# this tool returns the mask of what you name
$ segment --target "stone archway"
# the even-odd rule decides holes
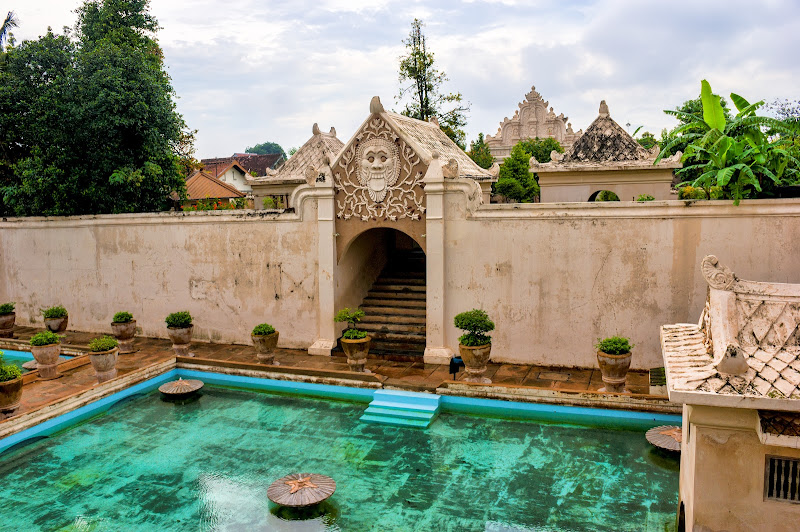
[[[425,253],[420,244],[409,235],[396,229],[382,227],[365,230],[345,244],[337,265],[334,296],[337,308],[350,307],[360,307],[366,312],[359,328],[368,332],[372,338],[370,354],[397,360],[422,360],[426,345],[426,268]]]
[[[602,190],[597,190],[589,196],[588,202],[593,202],[600,201],[598,202],[609,201],[621,201],[619,196],[614,190],[604,189]]]

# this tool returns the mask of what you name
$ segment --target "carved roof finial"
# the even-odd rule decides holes
[[[731,290],[737,279],[736,275],[727,267],[720,263],[716,256],[712,255],[707,255],[701,262],[701,271],[706,281],[712,288],[720,290]]]
[[[439,125],[438,117],[434,116],[433,116],[428,119],[428,120],[430,123],[435,123],[438,127]]]
[[[314,123],[312,127],[312,134],[315,135],[320,135],[321,133],[318,123]]]
[[[385,110],[380,100],[379,96],[375,96],[371,99],[370,106],[370,113],[377,114],[384,113]]]
[[[610,116],[608,105],[607,105],[605,100],[601,100],[599,110],[599,116],[603,117],[607,117]]]
[[[331,127],[330,130],[329,134],[334,137],[336,137],[336,131],[334,127]]]

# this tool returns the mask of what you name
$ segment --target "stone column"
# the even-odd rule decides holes
[[[444,283],[445,273],[444,269],[445,261],[444,251],[445,235],[444,199],[444,176],[438,154],[435,154],[424,178],[426,199],[426,347],[424,353],[424,363],[448,364],[454,353],[445,344],[445,326],[447,318],[445,314]]]
[[[335,325],[333,320],[335,303],[334,298],[335,285],[334,274],[336,266],[336,236],[334,191],[332,177],[329,167],[324,167],[322,173],[326,174],[325,181],[316,183],[317,198],[318,262],[318,317],[319,327],[317,339],[308,349],[308,354],[329,356],[336,343]]]

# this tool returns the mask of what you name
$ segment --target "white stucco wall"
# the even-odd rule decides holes
[[[110,331],[110,322],[115,311],[132,311],[144,335],[166,337],[164,318],[170,311],[189,310],[194,318],[194,338],[249,344],[251,328],[260,322],[272,323],[281,333],[280,346],[306,348],[315,338],[317,330],[317,267],[316,208],[314,202],[307,202],[309,214],[305,222],[293,214],[256,214],[251,211],[145,214],[50,218],[9,219],[0,223],[0,300],[17,302],[17,324],[42,324],[40,309],[62,303],[69,311],[70,329],[90,331]]]
[[[800,283],[800,203],[796,200],[751,200],[734,207],[731,202],[696,202],[670,201],[646,203],[483,205],[471,216],[465,218],[460,194],[448,194],[445,240],[445,297],[448,347],[457,348],[459,332],[450,321],[456,313],[476,307],[484,308],[495,322],[492,360],[567,366],[596,367],[594,344],[598,338],[617,334],[630,337],[635,346],[633,368],[662,367],[658,328],[662,323],[697,322],[706,298],[706,284],[698,268],[704,255],[713,254],[743,279]]]

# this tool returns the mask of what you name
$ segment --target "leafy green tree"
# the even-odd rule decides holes
[[[764,131],[769,130],[791,134],[791,128],[779,120],[770,117],[756,116],[755,111],[763,105],[763,100],[752,104],[733,92],[730,96],[739,113],[732,119],[727,118],[719,95],[713,94],[707,80],[701,80],[702,117],[677,111],[670,112],[686,122],[676,130],[672,143],[664,146],[656,161],[665,156],[675,143],[688,143],[683,158],[694,157],[697,162],[696,168],[701,174],[691,182],[693,187],[702,187],[710,198],[712,187],[720,187],[725,197],[734,199],[737,205],[740,199],[770,195],[771,189],[782,184],[796,183],[800,177],[800,162],[786,148],[785,142],[780,138],[771,140]],[[685,174],[691,168],[684,168],[675,173],[679,175]]]
[[[441,128],[451,139],[463,149],[466,149],[466,135],[463,129],[466,124],[466,114],[471,106],[463,100],[462,93],[442,93],[442,86],[448,79],[445,73],[434,68],[434,54],[427,51],[425,36],[422,31],[423,22],[415,17],[408,39],[402,41],[406,46],[407,54],[400,57],[399,80],[401,86],[397,100],[402,101],[406,96],[410,99],[402,113],[407,116],[426,121],[431,118],[436,117]]]
[[[646,149],[649,150],[659,142],[652,133],[646,130],[641,136],[635,139],[638,143]]]
[[[556,139],[549,137],[542,139],[538,137],[532,139],[528,139],[518,142],[528,154],[536,159],[540,163],[546,163],[551,161],[551,152],[555,151],[559,153],[564,153],[564,149]]]
[[[281,154],[285,160],[286,154],[284,150],[278,143],[272,142],[265,142],[251,147],[246,148],[245,153],[250,153],[263,155],[272,154]]]
[[[479,167],[487,169],[492,166],[494,159],[487,144],[485,142],[483,133],[479,133],[477,140],[470,143],[470,149],[467,154]]]
[[[74,40],[70,34],[54,35],[51,31],[36,41],[26,41],[9,51],[6,68],[0,75],[0,181],[3,212],[19,215],[60,215],[149,211],[167,209],[170,205],[169,193],[185,194],[185,185],[179,164],[179,155],[185,155],[194,137],[175,108],[174,92],[163,64],[163,54],[155,38],[158,23],[149,12],[149,0],[87,0],[79,8]]]
[[[521,142],[513,147],[509,157],[505,159],[500,167],[498,179],[494,186],[495,192],[514,200],[525,203],[532,202],[539,196],[540,190],[534,174],[529,171],[529,164],[531,156],[524,148]]]

